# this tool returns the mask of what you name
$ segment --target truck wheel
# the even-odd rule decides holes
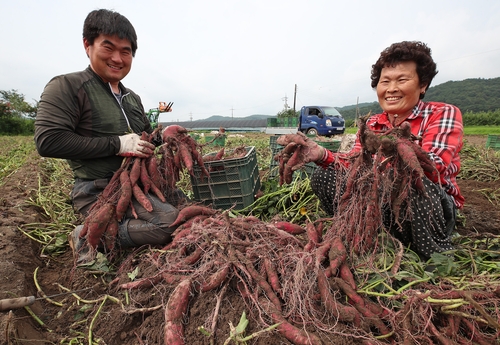
[[[318,134],[317,130],[314,128],[310,128],[307,132],[306,134],[312,136],[317,136]]]

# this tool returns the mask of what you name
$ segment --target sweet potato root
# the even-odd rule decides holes
[[[120,183],[121,187],[120,194],[116,207],[116,217],[118,221],[121,221],[127,210],[132,197],[132,189],[131,182],[129,176],[129,172],[125,169],[120,175]]]
[[[199,215],[209,215],[207,216],[214,215],[217,211],[211,208],[197,205],[192,205],[187,207],[186,207],[181,210],[180,211],[176,219],[170,226],[171,227],[175,227],[185,222],[189,219]]]
[[[86,218],[86,222],[89,222],[88,229],[86,236],[87,242],[91,248],[95,249],[98,245],[111,220],[115,217],[115,206],[109,203],[102,206],[95,214],[90,215]]]
[[[301,226],[300,225],[284,221],[278,221],[280,222],[275,222],[274,225],[277,229],[283,230],[290,234],[297,235],[306,232],[306,230]]]
[[[214,289],[222,285],[226,279],[227,279],[230,267],[228,264],[221,269],[213,274],[213,275],[209,277],[209,279],[202,284],[199,288],[200,292],[206,292]]]
[[[184,345],[184,328],[182,322],[182,318],[187,311],[191,292],[191,287],[192,283],[190,279],[185,279],[179,283],[170,296],[166,306],[164,316],[165,316],[164,339],[164,343],[167,345]]]
[[[140,205],[149,212],[152,212],[153,210],[152,204],[151,204],[150,200],[146,197],[144,193],[137,184],[132,187],[132,191],[133,195]]]
[[[263,306],[264,310],[272,319],[274,323],[279,323],[277,329],[281,335],[287,339],[291,342],[296,345],[323,345],[323,343],[316,335],[311,333],[307,333],[288,322],[282,314],[282,313],[274,304],[267,300],[263,298],[259,298],[259,304]]]

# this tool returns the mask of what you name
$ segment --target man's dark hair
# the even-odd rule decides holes
[[[416,64],[416,71],[419,78],[420,86],[427,85],[426,90],[428,89],[433,79],[438,72],[436,68],[436,65],[431,56],[431,49],[424,43],[416,41],[404,41],[399,43],[395,43],[381,52],[380,56],[376,63],[372,65],[371,78],[371,87],[375,89],[380,79],[381,72],[384,67],[394,66],[401,62],[414,61]],[[425,94],[421,94],[419,99],[422,99]]]
[[[137,36],[134,27],[126,17],[116,12],[104,9],[100,9],[90,12],[85,20],[83,30],[83,37],[86,38],[90,45],[94,45],[94,41],[100,34],[109,35],[115,35],[122,39],[126,39],[130,41],[132,50],[132,56],[134,56],[137,49]]]

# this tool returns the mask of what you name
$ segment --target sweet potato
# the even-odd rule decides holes
[[[184,229],[178,232],[173,238],[172,242],[169,243],[161,249],[165,251],[177,248],[178,244],[178,243],[182,238],[186,237],[191,234],[191,228],[184,228]]]
[[[329,253],[329,265],[332,275],[336,275],[337,272],[342,265],[345,261],[347,257],[347,251],[344,245],[340,236],[336,236],[332,241],[332,244]]]
[[[269,283],[267,281],[254,267],[252,262],[246,258],[243,254],[236,250],[236,255],[241,262],[243,262],[248,272],[251,276],[265,293],[268,299],[274,304],[275,308],[281,312],[282,308],[280,300]]]
[[[398,153],[400,157],[411,173],[414,173],[414,179],[417,180],[422,178],[424,176],[422,167],[419,162],[414,150],[404,141],[400,137],[396,144],[396,148]],[[417,181],[417,186],[418,190],[423,191],[423,189],[420,189],[420,185]]]
[[[131,200],[132,196],[132,189],[131,182],[129,176],[129,172],[125,169],[120,175],[120,183],[121,187],[120,194],[116,207],[116,220],[121,221],[127,210]]]
[[[280,323],[277,327],[278,332],[292,343],[295,345],[323,345],[323,342],[315,335],[311,333],[306,333],[305,331],[294,326],[286,320],[281,311],[272,303],[264,298],[260,297],[258,301],[260,306],[261,305],[266,313],[271,316],[273,323]]]
[[[184,338],[184,327],[181,321],[173,322],[175,321],[166,321],[164,328],[164,345],[185,345]]]
[[[365,317],[370,318],[370,322],[377,327],[382,334],[388,334],[389,330],[379,317],[368,308],[363,298],[346,282],[340,278],[333,278],[338,287],[346,294],[350,301],[353,306]]]
[[[304,160],[303,162],[304,157],[302,153],[302,149],[301,147],[297,147],[297,148],[292,155],[288,161],[287,164],[290,168],[292,172],[293,172],[299,169],[304,165]],[[291,179],[290,177],[290,182],[287,183],[291,183]]]
[[[225,152],[225,148],[223,146],[214,157],[214,160],[221,160],[223,157]]]
[[[199,288],[200,292],[207,292],[212,290],[220,286],[227,278],[229,271],[230,267],[231,266],[227,265],[221,269],[216,272],[207,279]]]
[[[88,229],[86,236],[87,242],[89,246],[95,249],[99,243],[103,234],[106,230],[109,223],[115,216],[115,206],[110,203],[106,203],[98,210],[93,214],[90,215],[86,218],[86,222],[89,222]]]
[[[199,215],[206,215],[210,216],[216,214],[217,211],[211,208],[197,205],[193,205],[186,207],[181,210],[180,211],[175,221],[171,224],[170,223],[170,227],[175,227],[188,220],[189,219]]]
[[[172,274],[166,272],[162,272],[161,275],[163,279],[164,282],[170,285],[177,284],[178,284],[186,278],[184,275],[180,275]]]
[[[340,269],[339,274],[341,279],[342,278],[353,290],[357,289],[355,280],[350,268],[345,261],[340,265]]]
[[[158,162],[156,157],[154,156],[150,156],[146,161],[145,165],[146,165],[147,170],[148,174],[150,177],[151,183],[156,185],[159,189],[162,185],[162,178],[159,171]]]
[[[267,277],[267,280],[272,288],[276,294],[281,295],[281,285],[279,281],[279,277],[276,269],[271,261],[268,257],[264,257],[263,262],[263,263]]]
[[[166,198],[165,197],[161,190],[153,183],[151,183],[150,186],[151,191],[153,191],[153,194],[157,196],[161,201],[165,203],[166,202]]]
[[[145,195],[138,185],[137,184],[132,187],[132,191],[133,195],[140,205],[149,212],[153,212],[153,208],[152,205],[150,201]]]
[[[312,222],[307,222],[306,225],[306,231],[308,239],[315,245],[318,245],[321,241],[320,233],[319,233],[316,228]]]
[[[182,323],[182,319],[188,308],[192,282],[189,278],[187,278],[179,283],[170,296],[165,309],[164,315],[165,319],[164,334],[164,343],[167,345],[184,345],[184,328]]]
[[[194,175],[194,164],[192,155],[189,149],[188,148],[185,144],[181,144],[178,146],[178,150],[177,155],[179,155],[182,163],[184,166],[188,171],[190,175]]]
[[[209,217],[206,215],[198,215],[200,216],[196,216],[188,220],[181,225],[176,228],[172,234],[171,233],[172,238],[176,237],[179,232],[184,229],[188,228],[190,229],[192,225],[196,222],[200,222]]]
[[[83,225],[83,226],[81,233],[80,231],[79,238],[84,238],[88,232],[89,224],[91,222],[85,221]]]
[[[278,229],[286,231],[288,233],[295,235],[301,234],[307,231],[302,227],[300,225],[284,221],[278,221],[280,222],[275,222],[274,225]]]
[[[189,299],[191,292],[192,282],[190,278],[186,278],[186,279],[180,282],[171,294],[167,303],[165,310],[165,321],[181,321],[188,308]]]
[[[187,135],[187,129],[181,126],[177,125],[170,125],[165,128],[165,129],[162,134],[163,140],[165,142],[167,142],[173,138],[175,138],[179,137],[183,135]]]
[[[318,247],[317,248],[315,252],[316,265],[318,266],[325,260],[330,249],[332,244],[331,241],[326,241]]]
[[[135,159],[134,157],[134,163],[133,161],[132,166],[129,174],[132,187],[135,186],[140,177],[141,169],[141,161],[142,159],[136,157]]]
[[[103,200],[106,200],[111,197],[111,195],[115,193],[118,186],[119,179],[122,171],[126,169],[130,163],[132,159],[131,157],[126,157],[128,158],[125,158],[122,164],[118,170],[114,173],[108,184],[103,191],[100,196]]]
[[[119,228],[119,224],[115,217],[114,219],[113,217],[109,223],[106,230],[104,234],[104,236],[106,247],[110,252],[114,249]]]
[[[185,265],[190,266],[188,265],[193,265],[197,262],[198,262],[202,255],[204,251],[202,247],[198,246],[196,249],[182,260],[182,264]]]
[[[144,159],[141,159],[140,164],[140,180],[143,187],[143,190],[144,194],[148,194],[151,187],[151,182],[150,177],[147,170]]]
[[[359,326],[360,320],[360,313],[354,308],[342,305],[340,302],[337,302],[331,293],[329,284],[324,271],[320,269],[318,272],[318,276],[317,280],[318,284],[318,288],[320,293],[320,298],[328,312],[332,313],[333,316],[341,321],[346,322],[354,322],[355,326]]]

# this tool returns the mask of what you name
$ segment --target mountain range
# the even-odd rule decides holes
[[[477,78],[466,79],[461,81],[450,81],[430,87],[427,91],[424,100],[429,101],[443,102],[455,105],[461,109],[462,113],[471,112],[483,112],[494,111],[500,108],[500,77],[491,79]],[[366,102],[337,108],[345,119],[354,119],[360,115],[364,115],[368,113],[378,113],[382,110],[377,102]],[[234,118],[226,116],[214,115],[209,118],[197,121],[216,121],[239,120],[255,120],[266,119],[277,115],[254,114],[246,117]]]

